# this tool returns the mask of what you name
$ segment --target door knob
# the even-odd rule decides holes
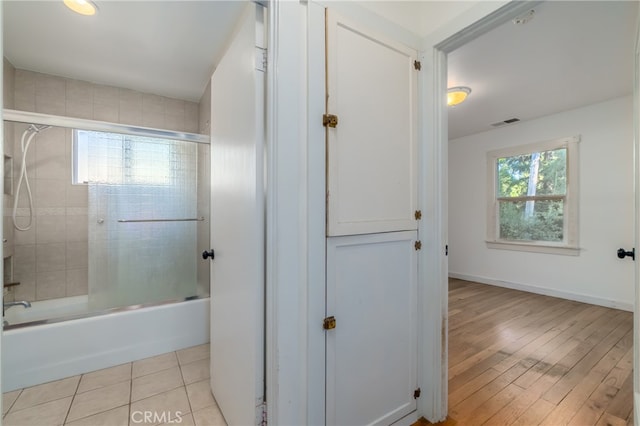
[[[623,259],[627,256],[631,257],[633,261],[634,259],[635,261],[635,248],[632,249],[632,251],[626,251],[625,249],[621,248],[619,250],[618,248],[617,254],[618,258]]]
[[[203,251],[202,256],[202,258],[206,260],[206,259],[210,257],[212,261],[214,258],[214,251],[215,250],[211,249],[208,251]]]

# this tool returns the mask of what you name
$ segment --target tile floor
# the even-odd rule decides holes
[[[10,392],[3,393],[3,426],[123,426],[173,424],[183,426],[227,426],[209,389],[209,345],[205,344],[89,373]]]

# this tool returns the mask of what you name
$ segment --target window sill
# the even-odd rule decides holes
[[[518,243],[498,241],[486,241],[487,247],[491,249],[497,249],[519,251],[540,253],[565,255],[572,256],[578,256],[580,253],[580,248],[576,247],[562,246],[557,246],[537,244]]]

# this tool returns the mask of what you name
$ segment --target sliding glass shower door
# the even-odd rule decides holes
[[[198,224],[206,219],[198,209],[198,143],[98,132],[76,131],[76,152],[79,162],[86,161],[86,167],[89,201],[88,215],[89,229],[89,302],[91,309],[119,307],[187,298],[197,295]]]

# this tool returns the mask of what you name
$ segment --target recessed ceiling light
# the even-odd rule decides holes
[[[454,106],[459,104],[465,101],[467,97],[471,92],[471,89],[468,87],[455,87],[447,89],[447,106]]]
[[[98,9],[96,5],[93,1],[89,0],[64,0],[64,4],[73,11],[82,15],[90,16],[95,15]]]

